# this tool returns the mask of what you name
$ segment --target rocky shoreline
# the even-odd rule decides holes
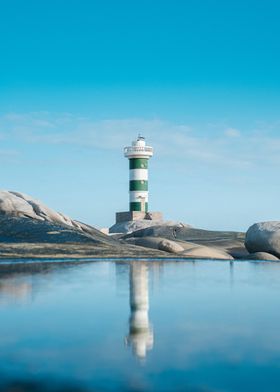
[[[0,191],[0,259],[30,258],[35,259],[62,259],[67,258],[74,259],[127,258],[206,259],[231,260],[280,260],[280,222],[266,222],[254,224],[246,233],[226,231],[212,231],[194,228],[181,223],[165,222],[151,222],[147,225],[143,222],[136,225],[131,221],[122,226],[131,231],[109,236],[89,225],[74,220],[62,214],[55,212],[40,202],[18,192]]]

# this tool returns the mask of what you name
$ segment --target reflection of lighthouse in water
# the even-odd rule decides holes
[[[129,335],[127,338],[127,343],[131,345],[136,356],[140,359],[144,359],[148,350],[152,349],[153,345],[153,331],[151,326],[149,323],[149,318],[148,313],[149,307],[148,284],[148,269],[146,264],[142,262],[132,262],[130,265],[130,305],[131,313],[129,323],[130,324]]]

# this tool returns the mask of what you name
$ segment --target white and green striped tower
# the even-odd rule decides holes
[[[148,161],[153,155],[153,148],[146,145],[145,138],[139,135],[136,141],[132,141],[132,145],[124,148],[124,156],[129,159],[129,211],[116,213],[116,223],[109,230],[110,233],[117,233],[126,232],[130,226],[130,222],[145,220],[162,221],[163,217],[161,212],[150,212],[148,205]],[[133,223],[132,223],[132,227],[136,227]]]
[[[129,198],[130,206],[129,210],[132,212],[148,212],[148,164],[149,158],[153,156],[153,148],[149,146],[146,146],[145,138],[139,135],[136,141],[133,141],[131,146],[124,148],[124,156],[129,159]]]

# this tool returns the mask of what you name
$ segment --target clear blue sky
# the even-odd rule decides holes
[[[114,212],[128,209],[128,165],[122,155],[122,149],[141,131],[156,150],[150,165],[150,209],[163,211],[167,219],[179,220],[201,227],[212,228],[245,229],[255,221],[275,219],[279,221],[280,108],[280,4],[278,0],[148,0],[137,1],[33,0],[0,0],[0,160],[1,188],[22,191],[40,199],[50,206],[75,218],[100,226],[107,226],[114,222]]]

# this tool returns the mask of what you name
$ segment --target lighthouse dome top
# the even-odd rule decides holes
[[[136,157],[145,158],[149,158],[153,156],[153,148],[149,146],[146,146],[146,142],[144,137],[139,134],[137,139],[136,140],[132,142],[132,145],[124,148],[124,153],[125,157],[129,158],[138,158]]]

